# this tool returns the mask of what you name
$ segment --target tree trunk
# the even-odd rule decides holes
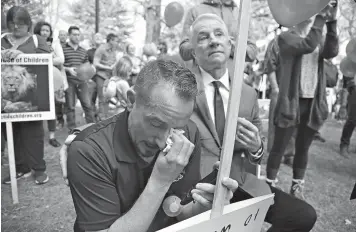
[[[152,42],[157,43],[159,39],[160,35],[161,27],[160,23],[161,17],[161,0],[150,0],[146,9],[145,15],[146,19],[146,36],[145,40],[146,44]]]

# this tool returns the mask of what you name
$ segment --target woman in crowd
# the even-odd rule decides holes
[[[60,92],[64,92],[68,85],[66,79],[65,72],[63,68],[64,60],[64,56],[62,46],[58,43],[53,43],[53,31],[51,26],[48,22],[40,21],[35,25],[34,30],[34,34],[39,35],[46,39],[47,42],[51,49],[53,57],[53,61],[54,69],[59,69],[54,71],[54,74],[62,74],[62,79],[63,79],[62,83],[63,87],[58,90]],[[63,94],[59,93],[55,95],[55,107],[57,116],[57,120],[52,120],[47,121],[48,125],[49,135],[49,144],[54,147],[58,147],[62,145],[58,141],[55,136],[56,126],[57,122],[63,126],[64,122],[63,115],[63,110],[64,102],[62,98]]]
[[[297,131],[295,149],[295,156],[293,164],[293,178],[290,193],[299,198],[304,199],[303,188],[304,190],[304,178],[308,161],[308,154],[309,148],[317,131],[319,130],[328,116],[328,110],[326,100],[326,81],[323,74],[323,59],[329,59],[338,55],[338,40],[336,28],[336,16],[337,8],[328,6],[315,17],[307,20],[279,35],[278,40],[278,45],[280,50],[280,54],[279,72],[281,77],[280,82],[279,94],[275,110],[274,122],[276,126],[274,142],[267,163],[267,183],[274,185],[282,158],[289,141],[296,129]],[[323,38],[322,33],[326,21],[327,31],[325,41]]]
[[[44,136],[43,121],[29,121],[27,122],[13,122],[13,135],[16,165],[16,178],[18,179],[30,176],[32,169],[34,172],[35,184],[45,184],[49,179],[45,172],[46,168],[46,164],[44,160]],[[25,8],[18,6],[14,6],[7,12],[6,22],[9,33],[2,35],[1,41],[2,51],[1,49],[2,57],[15,58],[22,53],[27,53],[31,54],[36,53],[50,53],[50,49],[44,38],[30,33],[32,26],[32,22],[30,14]],[[6,184],[11,184],[9,176],[2,181]]]
[[[134,45],[130,43],[126,46],[126,55],[131,59],[133,67],[132,69],[132,73],[133,75],[137,75],[138,74],[140,70],[141,60],[135,55],[136,49]]]
[[[118,61],[113,70],[113,75],[110,79],[105,81],[104,86],[103,93],[105,98],[109,101],[109,105],[114,106],[111,108],[116,108],[115,113],[116,114],[120,113],[126,109],[127,103],[127,92],[130,87],[128,82],[133,66],[132,62],[130,58],[124,56]]]
[[[135,53],[136,49],[134,45],[130,43],[129,42],[126,46],[125,52],[126,54],[125,56],[131,59],[132,65],[132,69],[129,80],[128,79],[130,86],[134,85],[138,74],[142,67],[143,63],[140,58],[135,55]]]

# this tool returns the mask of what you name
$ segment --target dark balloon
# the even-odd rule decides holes
[[[351,39],[348,44],[346,48],[346,53],[348,58],[354,63],[355,63],[355,67],[356,65],[356,38],[352,39]]]
[[[294,26],[310,18],[319,12],[327,6],[330,0],[268,0],[269,7],[276,22],[283,26],[288,27]]]
[[[340,69],[343,75],[349,77],[354,77],[356,74],[356,63],[352,62],[348,57],[346,57],[341,61],[340,65]]]
[[[182,21],[184,14],[184,9],[182,5],[180,3],[176,2],[172,2],[168,4],[165,9],[164,16],[166,24],[169,27],[173,27]]]

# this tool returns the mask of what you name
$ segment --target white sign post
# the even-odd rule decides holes
[[[12,126],[12,122],[6,122],[6,127],[8,152],[9,162],[10,174],[11,186],[12,194],[13,204],[15,204],[19,203],[18,194],[17,182],[16,175],[16,167],[14,153],[13,133]]]
[[[220,159],[220,164],[214,197],[213,205],[211,215],[211,219],[220,217],[223,213],[225,198],[228,190],[221,183],[222,179],[230,176],[230,172],[233,153],[235,142],[237,123],[239,111],[242,86],[244,79],[245,58],[246,54],[248,36],[250,17],[251,0],[240,0],[240,3],[237,35],[234,56],[234,70],[231,89],[230,93],[227,113],[226,118],[225,130],[222,149]]]
[[[8,151],[11,186],[13,202],[15,204],[19,203],[16,173],[16,168],[13,133],[13,122],[52,120],[55,119],[54,92],[53,71],[52,54],[21,54],[14,59],[8,60],[1,60],[2,69],[1,70],[2,85],[1,100],[1,122],[6,122],[6,127]]]

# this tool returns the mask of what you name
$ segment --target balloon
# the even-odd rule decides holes
[[[348,44],[346,48],[346,53],[348,58],[356,65],[356,38],[352,39],[351,39]]]
[[[184,13],[184,9],[182,5],[180,3],[176,2],[172,2],[168,4],[165,9],[164,16],[166,23],[168,27],[172,27],[180,23],[183,18]]]
[[[310,18],[319,12],[326,7],[331,0],[268,0],[269,7],[275,20],[281,25],[287,27],[294,26]]]
[[[86,81],[91,79],[95,74],[95,69],[88,63],[87,63],[80,65],[76,70],[77,74],[77,78],[82,81]]]
[[[354,77],[356,74],[356,63],[354,63],[347,57],[346,57],[341,61],[340,65],[340,69],[343,75],[347,77]]]
[[[143,48],[143,54],[149,57],[150,56],[156,56],[158,52],[157,47],[154,43],[148,43],[150,44],[145,44]]]

